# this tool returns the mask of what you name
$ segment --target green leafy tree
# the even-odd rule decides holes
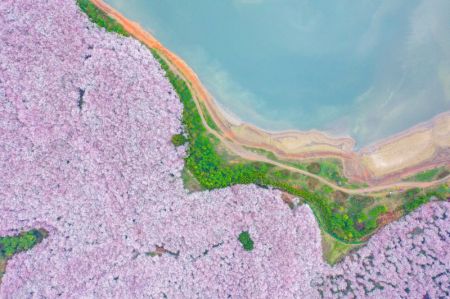
[[[238,239],[241,243],[244,249],[244,250],[249,251],[253,250],[254,246],[254,243],[250,236],[249,232],[248,231],[245,231],[241,232],[238,238]]]
[[[173,135],[171,140],[174,145],[175,146],[177,147],[182,145],[186,143],[187,142],[187,138],[182,134],[175,134],[177,135]]]

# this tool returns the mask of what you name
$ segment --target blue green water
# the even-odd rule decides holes
[[[109,4],[150,31],[165,45],[184,59],[194,70],[221,106],[241,119],[268,130],[302,129],[317,129],[338,135],[351,135],[362,146],[399,132],[450,109],[450,0],[283,0],[106,0]]]

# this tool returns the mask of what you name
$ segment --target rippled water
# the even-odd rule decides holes
[[[194,69],[221,106],[242,119],[269,130],[297,129],[318,129],[341,135],[348,134],[355,138],[360,146],[401,131],[450,109],[450,0],[344,0],[340,1],[318,0],[188,0],[106,0],[109,4],[150,31],[170,49],[181,56]]]

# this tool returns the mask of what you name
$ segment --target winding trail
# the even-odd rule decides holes
[[[272,160],[264,156],[248,150],[241,145],[235,142],[231,142],[232,136],[229,136],[230,133],[225,130],[223,135],[213,129],[207,124],[205,116],[199,102],[200,98],[206,104],[208,111],[216,121],[218,118],[215,114],[214,110],[210,110],[208,102],[211,101],[211,97],[207,91],[203,86],[194,71],[179,57],[166,48],[153,36],[141,27],[138,23],[130,21],[117,11],[101,0],[91,0],[92,3],[120,23],[129,34],[147,46],[156,50],[163,56],[170,67],[174,72],[187,82],[191,89],[194,101],[201,117],[202,123],[207,130],[216,137],[233,153],[247,160],[258,162],[263,162],[277,166],[281,168],[313,178],[334,189],[349,194],[368,194],[393,191],[394,192],[400,191],[411,188],[426,188],[450,182],[450,175],[438,180],[427,182],[399,182],[354,189],[343,187],[331,182],[324,178],[306,171]]]

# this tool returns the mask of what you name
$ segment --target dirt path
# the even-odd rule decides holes
[[[195,73],[183,60],[163,46],[159,41],[146,31],[138,24],[127,19],[118,12],[100,0],[91,0],[96,6],[119,22],[129,34],[149,47],[157,50],[166,60],[173,71],[175,72],[189,84],[196,105],[201,117],[203,124],[208,131],[216,137],[233,153],[247,160],[268,163],[290,171],[298,173],[315,179],[337,190],[350,194],[366,194],[393,191],[397,191],[412,188],[425,188],[441,184],[450,181],[450,175],[444,178],[430,182],[400,182],[373,186],[365,188],[353,189],[343,187],[331,182],[324,178],[306,171],[271,160],[264,156],[245,149],[242,144],[228,141],[234,139],[231,132],[227,129],[227,125],[222,122],[221,119],[211,107],[212,103],[212,98],[203,86]],[[222,130],[224,135],[220,134],[208,126],[202,108],[201,110],[200,101],[204,102],[213,119]]]

